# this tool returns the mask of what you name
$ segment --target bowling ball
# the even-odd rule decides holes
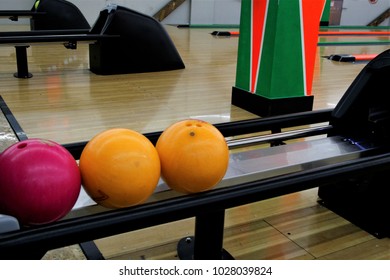
[[[226,142],[223,136],[217,128],[211,124],[202,120],[190,119],[186,119],[175,123],[163,131],[156,144],[156,148],[159,154],[161,165],[161,177],[170,188],[182,193],[197,193],[211,189],[217,185],[222,179],[227,171],[229,160],[229,150]]]
[[[29,139],[14,144],[6,149],[0,155],[0,213],[14,216],[23,225],[39,225],[53,222],[63,217],[72,209],[78,198],[81,187],[81,178],[78,166],[75,160],[69,152],[60,145],[52,141],[40,139]]]
[[[79,162],[82,179],[82,184],[85,190],[94,201],[103,206],[109,208],[122,208],[140,204],[147,200],[154,191],[158,183],[160,176],[160,163],[157,151],[151,142],[143,135],[133,130],[122,128],[114,128],[102,132],[93,137],[87,144],[83,150]]]

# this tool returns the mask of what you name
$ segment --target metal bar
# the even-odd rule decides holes
[[[5,37],[14,37],[12,36],[18,37],[22,36],[22,37],[26,36],[30,36],[51,35],[53,36],[58,35],[67,35],[84,34],[88,34],[90,30],[88,29],[63,29],[59,30],[41,30],[21,31],[1,31],[0,34],[0,38]]]
[[[102,260],[106,259],[104,257],[96,245],[95,242],[91,241],[86,241],[88,242],[83,242],[79,244],[80,247],[83,252],[83,253],[88,260]]]
[[[318,135],[325,134],[333,129],[333,127],[329,125],[327,126],[323,126],[312,128],[303,129],[284,132],[275,133],[268,135],[263,135],[259,136],[249,137],[238,139],[227,140],[227,143],[230,149],[245,146],[256,144],[267,143],[275,141],[283,141],[303,137],[314,136]]]
[[[195,239],[193,257],[196,260],[222,259],[224,227],[225,211],[223,208],[222,210],[210,211],[212,212],[198,214],[195,219]]]
[[[221,260],[234,259],[227,251],[223,249],[223,241],[224,229],[225,213],[224,209],[214,209],[206,213],[200,213],[195,218],[195,236],[190,236],[182,238],[178,243],[177,248],[178,257],[182,260],[202,260],[217,259]]]
[[[28,72],[28,65],[27,52],[27,48],[30,46],[25,45],[23,46],[15,46],[16,51],[17,71],[14,75],[15,77],[20,78],[31,78],[32,76],[32,74]]]
[[[327,122],[330,120],[333,109],[323,109],[312,111],[304,112],[282,115],[270,117],[262,118],[256,118],[242,121],[216,124],[215,126],[220,130],[225,137],[232,136],[240,135],[264,131],[273,130],[304,125],[307,125],[317,123]]]
[[[37,35],[15,36],[4,36],[0,37],[0,44],[14,44],[39,43],[59,42],[78,41],[85,41],[110,40],[120,38],[120,35],[111,35],[89,34],[60,34],[56,35],[43,35],[35,36]]]
[[[4,10],[0,11],[0,17],[9,17],[13,20],[17,20],[18,17],[30,17],[46,15],[46,12],[37,12],[29,10]]]

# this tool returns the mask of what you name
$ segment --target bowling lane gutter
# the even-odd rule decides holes
[[[200,214],[226,209],[245,204],[316,187],[321,184],[331,181],[343,180],[353,175],[373,173],[390,169],[390,153],[384,153],[354,160],[272,178],[240,184],[226,188],[217,189],[200,194],[192,195],[187,195],[129,208],[99,213],[87,216],[65,220],[44,226],[7,233],[0,235],[0,259],[23,258],[23,252],[39,249],[44,250],[49,250],[135,230],[196,216]]]

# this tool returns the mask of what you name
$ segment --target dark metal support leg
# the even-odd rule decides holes
[[[88,260],[102,260],[106,259],[104,257],[96,245],[93,241],[88,241],[90,242],[84,242],[79,244],[80,248],[82,249],[83,253]]]
[[[14,77],[19,78],[30,78],[33,76],[32,74],[28,72],[27,50],[27,48],[30,46],[24,45],[26,46],[15,46],[16,52],[17,67],[17,71],[14,75]]]
[[[210,260],[234,259],[227,251],[223,249],[224,219],[225,210],[220,210],[196,216],[195,223],[195,237],[187,237],[180,240],[178,244],[178,255],[180,259]]]

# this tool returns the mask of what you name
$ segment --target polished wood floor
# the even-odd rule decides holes
[[[76,50],[69,50],[58,44],[33,45],[28,49],[29,69],[34,76],[30,79],[17,79],[13,77],[16,67],[15,49],[11,46],[0,46],[0,94],[10,108],[29,138],[39,137],[53,140],[62,144],[88,140],[99,132],[112,127],[124,127],[133,129],[142,133],[162,130],[175,121],[186,118],[200,118],[213,123],[219,123],[253,118],[257,116],[231,105],[230,98],[235,79],[238,37],[217,38],[210,35],[213,29],[189,28],[166,27],[186,65],[185,69],[172,71],[108,76],[99,76],[89,72],[88,44],[80,44]],[[236,259],[390,259],[390,242],[389,238],[377,239],[317,203],[317,190],[314,189],[227,210],[224,246]],[[94,241],[106,259],[177,259],[176,245],[181,238],[193,234],[195,220],[189,219]],[[313,89],[314,99],[314,109],[333,108],[365,64],[361,63],[343,63],[330,61],[320,56],[340,53],[358,54],[363,53],[379,53],[387,49],[388,45],[333,46],[318,47]],[[80,259],[85,258],[77,245],[48,252],[45,259]],[[0,28],[8,30],[22,29],[26,27],[10,26]]]

